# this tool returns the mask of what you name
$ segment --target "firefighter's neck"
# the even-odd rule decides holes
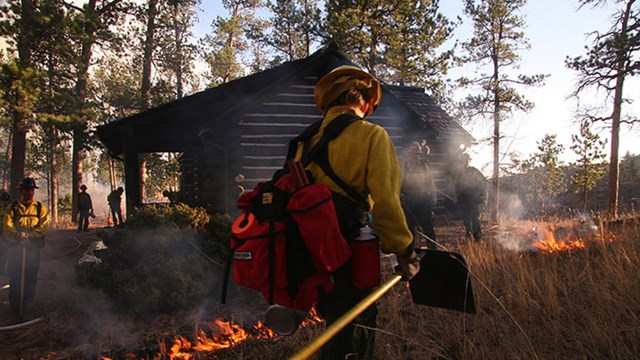
[[[360,117],[364,117],[366,109],[363,110],[362,108],[356,105],[339,105],[341,106],[336,106],[330,109],[329,110],[327,114],[329,116],[337,116],[341,114],[350,113]]]

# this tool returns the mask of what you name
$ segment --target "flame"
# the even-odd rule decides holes
[[[307,318],[304,320],[300,326],[302,328],[312,325],[320,323],[324,321],[319,315],[317,312],[316,307],[312,308],[308,314]]]
[[[236,346],[250,338],[261,339],[271,339],[279,336],[260,321],[247,330],[235,323],[218,318],[212,323],[207,323],[208,327],[212,329],[212,336],[207,335],[207,332],[201,329],[197,330],[196,338],[193,344],[182,336],[178,336],[173,341],[173,345],[167,350],[164,346],[162,352],[172,360],[187,360],[193,358],[193,352],[211,352],[230,347]],[[299,327],[305,327],[319,323],[323,321],[318,315],[314,307],[309,313],[307,317]]]
[[[573,238],[570,233],[565,237],[555,235],[562,229],[552,225],[549,225],[541,227],[541,239],[535,242],[534,241],[534,246],[543,251],[549,253],[585,248],[585,244],[581,239]]]

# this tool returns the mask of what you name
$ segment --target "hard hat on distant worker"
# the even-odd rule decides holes
[[[18,187],[21,188],[30,188],[39,189],[38,185],[37,187],[36,184],[35,179],[31,177],[24,177],[20,182]]]
[[[380,82],[372,75],[355,66],[347,65],[337,67],[320,79],[314,90],[315,101],[318,109],[324,113],[328,110],[328,106],[334,101],[343,93],[353,88],[361,90],[365,96],[365,100],[369,103],[369,108],[365,116],[370,115],[375,109],[380,102],[381,94],[381,89]]]
[[[423,149],[418,142],[414,141],[408,146],[406,151],[407,151],[408,154],[421,154],[423,153]]]

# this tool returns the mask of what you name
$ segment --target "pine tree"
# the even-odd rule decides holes
[[[439,12],[438,1],[397,0],[393,1],[373,0],[364,2],[355,0],[347,1],[328,0],[326,4],[328,38],[337,44],[340,50],[368,71],[388,83],[404,85],[423,86],[428,88],[431,94],[440,97],[444,90],[442,77],[447,72],[453,57],[453,51],[440,51],[441,46],[452,36],[454,25]]]
[[[620,185],[619,172],[619,135],[621,124],[637,122],[637,118],[630,118],[624,119],[622,115],[622,106],[625,101],[623,94],[625,79],[637,75],[640,70],[640,63],[637,59],[640,48],[640,9],[636,0],[621,0],[615,2],[620,5],[620,9],[613,15],[614,25],[606,32],[593,32],[594,39],[592,45],[587,48],[587,55],[566,59],[565,64],[570,68],[579,72],[579,79],[573,95],[577,97],[588,89],[595,88],[606,92],[608,100],[612,99],[611,110],[610,114],[601,115],[588,111],[585,115],[593,122],[600,121],[609,122],[611,126],[608,192],[608,203],[607,208],[610,216],[617,217],[619,204],[619,189]],[[579,0],[580,6],[591,5],[596,6],[607,3],[607,0]]]
[[[465,0],[465,14],[471,18],[474,29],[472,38],[462,45],[467,53],[464,60],[469,63],[487,67],[491,70],[473,79],[463,78],[459,80],[461,86],[477,88],[479,93],[470,95],[465,100],[463,106],[467,109],[470,117],[481,116],[491,116],[493,123],[493,166],[492,189],[489,193],[489,203],[491,218],[494,222],[498,218],[500,163],[500,140],[502,135],[500,125],[512,111],[530,111],[534,105],[518,92],[517,86],[539,86],[543,84],[545,75],[511,75],[508,70],[517,68],[520,58],[519,51],[530,47],[523,31],[525,24],[524,18],[517,13],[526,5],[526,0]]]
[[[27,143],[27,135],[33,110],[33,104],[37,95],[37,75],[32,67],[32,54],[33,44],[38,35],[34,30],[37,28],[35,14],[37,10],[34,0],[12,0],[0,5],[0,35],[8,37],[8,42],[16,56],[5,64],[2,70],[4,96],[10,108],[9,112],[12,117],[11,143],[10,184],[8,190],[13,198],[18,198],[17,183],[24,177]]]
[[[523,162],[520,169],[530,177],[530,184],[526,195],[528,203],[540,212],[544,212],[549,210],[555,197],[566,190],[566,182],[565,175],[561,167],[562,163],[559,159],[559,155],[564,149],[563,145],[557,143],[557,135],[552,135],[546,134],[537,144],[538,151],[531,155],[530,159]]]
[[[94,46],[99,43],[117,48],[119,37],[112,31],[111,26],[117,24],[122,18],[126,10],[122,0],[90,0],[80,8],[71,3],[64,3],[65,6],[76,11],[74,15],[74,30],[73,34],[77,42],[78,56],[75,62],[76,70],[75,101],[75,112],[73,116],[74,124],[72,141],[73,145],[72,150],[72,211],[75,220],[78,190],[83,181],[83,172],[82,168],[85,152],[90,145],[91,139],[88,131],[90,119],[94,116],[91,104],[91,97],[88,91],[89,69],[93,65],[94,51]]]
[[[244,52],[248,50],[248,43],[246,34],[246,30],[255,24],[255,10],[260,6],[260,0],[223,0],[223,6],[230,13],[228,18],[217,17],[212,24],[212,33],[205,36],[202,41],[205,51],[205,59],[209,67],[209,86],[215,86],[226,83],[234,79],[244,75],[244,67],[242,63],[242,57]]]
[[[576,168],[576,172],[572,177],[573,188],[576,193],[582,193],[583,199],[583,210],[586,212],[588,191],[594,187],[600,178],[604,177],[605,171],[601,162],[606,158],[603,149],[607,141],[600,139],[599,135],[591,131],[589,122],[585,121],[581,123],[579,135],[574,134],[571,136],[572,140],[571,148],[578,157],[577,161],[571,164]]]
[[[157,52],[155,56],[158,70],[171,80],[175,88],[175,100],[183,97],[185,93],[185,85],[193,82],[194,76],[194,64],[197,53],[197,48],[193,41],[192,28],[197,20],[195,10],[200,0],[166,0],[159,3],[157,23]]]
[[[267,2],[267,7],[273,15],[266,23],[259,21],[254,22],[248,33],[249,38],[261,45],[273,50],[276,55],[274,60],[277,64],[283,60],[289,61],[309,56],[311,52],[311,47],[320,40],[320,11],[317,0],[276,0]]]
[[[42,176],[47,179],[48,205],[53,225],[58,223],[58,211],[59,175],[61,171],[69,171],[63,167],[65,163],[58,160],[65,157],[68,147],[59,145],[68,139],[67,135],[70,131],[71,113],[74,98],[73,89],[73,45],[70,36],[71,21],[67,11],[60,7],[56,0],[43,0],[39,2],[38,23],[39,27],[38,31],[41,35],[35,44],[33,52],[33,64],[43,74],[40,87],[41,91],[36,106],[38,124],[42,127],[40,143],[40,147],[32,147],[32,149],[39,149],[42,160],[46,159]]]

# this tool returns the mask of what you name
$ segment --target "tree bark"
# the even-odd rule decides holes
[[[6,162],[9,166],[4,168],[3,171],[3,181],[2,188],[6,190],[9,186],[10,178],[10,165],[12,161],[12,151],[13,135],[13,131],[9,131],[8,138],[6,150]]]
[[[72,209],[73,221],[76,221],[77,205],[77,200],[79,188],[83,183],[83,177],[82,162],[85,155],[84,132],[86,129],[86,120],[84,117],[84,112],[86,104],[88,72],[92,55],[92,47],[95,41],[95,29],[94,22],[97,21],[96,4],[96,0],[90,0],[86,6],[85,10],[84,39],[81,46],[81,56],[77,76],[76,89],[76,95],[80,105],[77,116],[77,123],[73,131],[72,166]]]
[[[12,142],[12,150],[10,170],[10,183],[8,191],[14,199],[19,197],[17,185],[25,174],[26,142],[26,137],[28,130],[28,120],[31,112],[27,110],[30,106],[29,101],[26,95],[19,92],[15,101],[15,109],[13,113]],[[34,12],[34,4],[32,0],[22,0],[21,7],[22,12],[19,25],[19,32],[17,46],[21,73],[31,66],[32,44],[33,40],[31,35]]]
[[[623,17],[618,41],[626,41],[618,46],[616,81],[614,93],[614,106],[612,116],[610,157],[609,170],[608,195],[608,203],[607,208],[609,216],[616,218],[618,217],[620,179],[619,178],[620,169],[619,164],[619,144],[620,140],[619,136],[623,97],[623,85],[625,80],[626,46],[629,19],[634,1],[628,1]]]
[[[49,197],[50,201],[49,208],[51,217],[51,221],[54,226],[57,226],[58,222],[58,192],[57,169],[57,160],[56,147],[52,145],[49,150],[49,179],[50,183],[49,190]],[[57,139],[58,130],[54,124],[50,124],[50,139]]]
[[[147,11],[147,22],[146,37],[144,47],[143,69],[141,87],[141,111],[146,111],[150,106],[151,74],[151,70],[153,59],[153,50],[155,46],[155,19],[157,11],[157,0],[149,0]],[[142,156],[139,160],[138,172],[141,191],[140,190],[141,202],[144,202],[145,196],[146,170],[146,160]]]
[[[155,21],[157,0],[149,0],[147,12],[148,19],[147,23],[146,36],[144,47],[144,52],[141,87],[141,110],[146,111],[150,106],[151,75],[152,64],[153,60],[153,50],[155,46]]]

